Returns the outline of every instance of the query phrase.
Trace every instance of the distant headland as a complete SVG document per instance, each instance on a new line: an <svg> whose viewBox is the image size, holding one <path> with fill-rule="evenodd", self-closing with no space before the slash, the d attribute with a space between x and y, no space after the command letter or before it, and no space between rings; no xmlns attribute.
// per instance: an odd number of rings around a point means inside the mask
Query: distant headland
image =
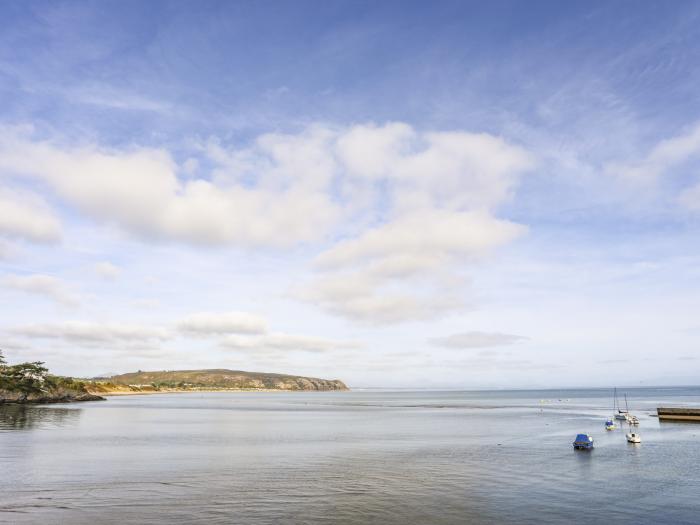
<svg viewBox="0 0 700 525"><path fill-rule="evenodd" d="M55 403L104 400L103 395L114 395L202 391L345 391L350 389L341 381L283 374L250 372L222 369L136 372L89 379L78 379L52 375L41 361L8 365L0 350L0 403Z"/></svg>
<svg viewBox="0 0 700 525"><path fill-rule="evenodd" d="M345 391L350 389L341 381L336 379L332 380L309 377L270 373L251 372L223 369L204 369L206 370L141 371L117 375L105 378L94 378L88 382L87 387L90 392L108 395L113 394L189 391L238 391L242 390L251 391L277 390L286 391Z"/></svg>

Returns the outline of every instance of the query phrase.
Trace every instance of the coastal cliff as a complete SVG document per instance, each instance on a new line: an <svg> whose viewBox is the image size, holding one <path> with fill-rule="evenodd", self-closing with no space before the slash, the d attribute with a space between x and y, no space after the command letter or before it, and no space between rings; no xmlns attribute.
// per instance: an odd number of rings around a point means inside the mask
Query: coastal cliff
<svg viewBox="0 0 700 525"><path fill-rule="evenodd" d="M16 392L4 390L0 390L0 404L9 403L16 404L37 404L64 403L105 400L105 398L95 394L84 391L60 388L58 389L51 389L38 393L30 393Z"/></svg>
<svg viewBox="0 0 700 525"><path fill-rule="evenodd" d="M341 381L281 374L251 372L223 369L208 369L206 370L157 371L127 373L104 378L95 378L87 384L87 389L93 393L126 393L133 392L219 390L271 390L294 391L345 391L350 389Z"/></svg>

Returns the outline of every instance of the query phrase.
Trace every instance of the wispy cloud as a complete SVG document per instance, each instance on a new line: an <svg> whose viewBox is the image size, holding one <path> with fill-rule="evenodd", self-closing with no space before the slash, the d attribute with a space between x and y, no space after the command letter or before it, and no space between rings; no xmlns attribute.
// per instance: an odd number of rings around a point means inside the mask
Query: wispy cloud
<svg viewBox="0 0 700 525"><path fill-rule="evenodd" d="M54 243L60 240L62 235L61 226L59 220L49 209L45 202L38 196L24 191L12 190L8 188L0 188L0 236L23 239L34 242L45 243Z"/></svg>
<svg viewBox="0 0 700 525"><path fill-rule="evenodd" d="M39 323L7 329L9 333L31 339L50 339L60 340L74 344L92 347L102 345L118 345L126 343L146 343L156 341L163 341L172 337L168 329L161 327L119 323L107 323L76 321L69 321L60 323Z"/></svg>
<svg viewBox="0 0 700 525"><path fill-rule="evenodd" d="M471 331L449 335L450 336L431 338L427 341L435 346L452 349L472 349L497 347L511 345L528 339L527 337L504 333Z"/></svg>
<svg viewBox="0 0 700 525"><path fill-rule="evenodd" d="M52 276L40 274L33 275L10 275L0 279L0 285L16 290L32 294L40 295L67 306L75 306L80 303L78 295L71 291L68 285L62 280Z"/></svg>
<svg viewBox="0 0 700 525"><path fill-rule="evenodd" d="M607 168L608 172L620 175L629 179L645 182L653 182L673 168L678 166L696 156L700 155L700 123L697 123L679 135L659 141L641 160L634 162L610 164Z"/></svg>
<svg viewBox="0 0 700 525"><path fill-rule="evenodd" d="M259 351L271 351L269 350L316 352L324 352L341 349L352 349L362 347L361 343L353 341L341 341L315 337L278 333L274 333L257 337L251 337L229 336L222 340L221 345L225 348L238 350Z"/></svg>
<svg viewBox="0 0 700 525"><path fill-rule="evenodd" d="M108 280L114 280L118 278L121 273L121 268L108 261L101 261L103 262L96 263L94 267L94 271L102 278Z"/></svg>
<svg viewBox="0 0 700 525"><path fill-rule="evenodd" d="M267 330L267 321L262 317L252 314L244 312L203 312L190 315L182 320L177 325L178 329L184 334L197 336L216 336L230 334L264 334Z"/></svg>

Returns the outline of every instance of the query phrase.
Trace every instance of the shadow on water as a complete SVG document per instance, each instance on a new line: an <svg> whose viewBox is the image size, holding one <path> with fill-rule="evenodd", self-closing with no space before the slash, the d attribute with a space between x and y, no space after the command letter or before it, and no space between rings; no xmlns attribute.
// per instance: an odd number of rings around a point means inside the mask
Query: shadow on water
<svg viewBox="0 0 700 525"><path fill-rule="evenodd" d="M47 427L61 427L76 424L81 414L81 409L57 407L51 407L24 405L6 404L8 405L0 405L0 431L5 430L20 430Z"/></svg>
<svg viewBox="0 0 700 525"><path fill-rule="evenodd" d="M595 449L585 449L583 450L573 450L573 454L576 459L577 464L586 469L592 468L593 463L593 459L595 455Z"/></svg>

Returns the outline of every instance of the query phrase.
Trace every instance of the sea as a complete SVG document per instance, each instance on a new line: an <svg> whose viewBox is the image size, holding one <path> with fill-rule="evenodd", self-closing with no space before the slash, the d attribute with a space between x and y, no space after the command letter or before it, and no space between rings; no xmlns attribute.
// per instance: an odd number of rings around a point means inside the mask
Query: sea
<svg viewBox="0 0 700 525"><path fill-rule="evenodd" d="M39 406L0 406L0 523L19 524L402 524L528 524L571 523L700 524L700 424L660 422L655 416L657 406L700 406L700 387L618 389L621 400L626 393L632 412L640 418L641 445L627 444L624 427L606 432L604 420L612 415L613 389L461 391L413 391L355 390L348 392L274 392L182 393L111 397L107 401ZM592 451L575 451L571 445L577 433L589 433L596 442Z"/></svg>

